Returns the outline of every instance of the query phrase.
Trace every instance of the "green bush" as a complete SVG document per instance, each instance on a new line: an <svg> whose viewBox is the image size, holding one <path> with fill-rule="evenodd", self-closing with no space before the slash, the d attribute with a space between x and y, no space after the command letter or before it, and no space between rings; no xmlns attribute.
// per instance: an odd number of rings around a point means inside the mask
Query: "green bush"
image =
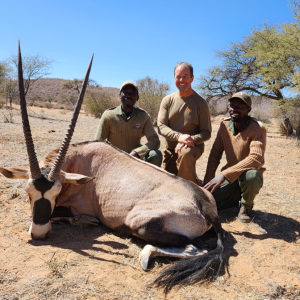
<svg viewBox="0 0 300 300"><path fill-rule="evenodd" d="M103 112L107 109L111 108L120 104L120 103L116 95L101 88L92 88L87 90L86 95L84 101L85 105L84 109L87 114L90 114L97 118L100 118Z"/></svg>
<svg viewBox="0 0 300 300"><path fill-rule="evenodd" d="M149 77L145 77L145 78L137 80L137 84L139 89L139 100L137 103L137 105L148 112L151 118L154 125L156 125L157 121L158 111L159 113L160 104L162 100L167 94L169 92L170 88L169 84L161 82L155 79Z"/></svg>
<svg viewBox="0 0 300 300"><path fill-rule="evenodd" d="M45 107L49 109L53 108L53 106L51 102L46 102L45 105Z"/></svg>

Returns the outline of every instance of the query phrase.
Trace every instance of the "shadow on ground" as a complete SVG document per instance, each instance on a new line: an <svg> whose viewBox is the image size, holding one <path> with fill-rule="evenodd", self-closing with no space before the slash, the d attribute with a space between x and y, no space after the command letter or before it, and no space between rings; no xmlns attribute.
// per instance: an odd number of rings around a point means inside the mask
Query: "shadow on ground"
<svg viewBox="0 0 300 300"><path fill-rule="evenodd" d="M90 254L89 252L92 251L100 252L106 254L120 256L127 258L133 258L129 255L120 251L129 248L126 244L126 240L129 236L121 233L117 233L102 225L91 228L84 228L63 223L52 224L52 234L47 240L29 240L28 243L34 246L41 246L50 245L58 248L71 250L81 255L89 257L89 258L101 261L105 261L119 264L119 262ZM105 241L99 241L98 238L105 235ZM117 241L119 236L121 242L124 238L124 243ZM109 241L106 239L112 239Z"/></svg>
<svg viewBox="0 0 300 300"><path fill-rule="evenodd" d="M290 218L284 216L257 210L254 210L252 214L252 223L256 224L263 229L265 233L259 234L254 234L249 232L237 233L234 234L238 234L243 235L248 238L263 240L268 238L283 240L287 242L295 242L299 239L300 233L300 223L294 219ZM238 208L230 208L232 209L223 210L219 212L220 219L222 223L235 221L239 210Z"/></svg>
<svg viewBox="0 0 300 300"><path fill-rule="evenodd" d="M134 244L141 249L148 243L138 238L130 235L117 232L102 225L92 228L85 228L69 225L71 224L58 223L60 224L52 224L53 229L52 234L47 240L31 240L27 243L38 247L48 245L58 248L71 250L80 255L85 256L98 261L102 261L111 262L119 265L120 263L116 260L112 258L115 257L133 258L133 256L129 255L123 251L129 248L128 243ZM217 238L214 229L211 229L202 236L190 242L200 249L214 250L217 245ZM237 256L237 252L233 248L236 243L235 239L230 233L226 233L225 241L224 266L228 265L229 256ZM151 259L148 266L150 270L158 266L166 266L173 262L178 261L177 258L156 257ZM90 253L94 251L97 252L97 256ZM105 240L102 241L98 239L104 237L105 235ZM220 273L225 273L224 268ZM107 254L111 256L109 259Z"/></svg>
<svg viewBox="0 0 300 300"><path fill-rule="evenodd" d="M136 237L117 232L102 225L92 228L83 228L74 226L67 224L53 224L53 232L50 238L44 241L32 240L27 242L35 246L41 246L50 245L54 247L71 250L81 255L100 261L105 261L120 264L114 257L135 258L121 250L129 249L128 243L132 243L141 249L148 243ZM235 232L234 235L242 235L250 239L256 239L261 240L269 238L283 240L287 242L294 242L299 239L300 227L300 223L290 218L270 213L254 210L252 217L252 223L256 224L263 229L262 233L255 234L248 231L240 232ZM228 269L229 258L239 256L234 247L237 242L234 236L229 232L225 232L224 247L225 245L224 258L224 267L221 271L220 275L229 274ZM212 250L216 248L217 237L213 228L201 236L191 242L200 249ZM238 207L218 212L222 223L235 221L238 213ZM149 265L149 269L153 269L157 263L161 266L165 266L179 259L173 258L158 258L151 259ZM93 255L90 251L101 252L101 254ZM105 235L105 241L98 240ZM111 259L106 256L111 254Z"/></svg>

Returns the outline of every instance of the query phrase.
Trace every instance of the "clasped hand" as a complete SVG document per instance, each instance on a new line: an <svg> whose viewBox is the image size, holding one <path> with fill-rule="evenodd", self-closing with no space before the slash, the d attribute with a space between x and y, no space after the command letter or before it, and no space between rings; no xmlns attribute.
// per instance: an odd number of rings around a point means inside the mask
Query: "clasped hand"
<svg viewBox="0 0 300 300"><path fill-rule="evenodd" d="M137 158L140 158L140 156L138 155L139 154L134 151L132 151L128 154L130 155Z"/></svg>
<svg viewBox="0 0 300 300"><path fill-rule="evenodd" d="M178 139L178 143L175 148L175 153L178 153L183 147L185 148L190 147L194 147L194 138L191 136L187 134L181 134Z"/></svg>

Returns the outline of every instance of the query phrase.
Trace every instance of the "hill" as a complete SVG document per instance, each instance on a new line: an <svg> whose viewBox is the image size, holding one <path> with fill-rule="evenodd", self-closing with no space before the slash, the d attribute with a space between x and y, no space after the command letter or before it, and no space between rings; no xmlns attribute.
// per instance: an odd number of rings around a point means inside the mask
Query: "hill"
<svg viewBox="0 0 300 300"><path fill-rule="evenodd" d="M47 101L47 100L50 96L54 102L60 102L62 94L63 95L67 95L71 96L72 95L77 96L78 94L76 90L72 90L62 89L64 83L68 81L70 80L68 80L55 78L42 78L35 82L30 89L27 96L28 100L32 100L35 98L40 101ZM109 92L109 93L116 94L119 92L119 88L109 87L92 87L98 89L103 89Z"/></svg>

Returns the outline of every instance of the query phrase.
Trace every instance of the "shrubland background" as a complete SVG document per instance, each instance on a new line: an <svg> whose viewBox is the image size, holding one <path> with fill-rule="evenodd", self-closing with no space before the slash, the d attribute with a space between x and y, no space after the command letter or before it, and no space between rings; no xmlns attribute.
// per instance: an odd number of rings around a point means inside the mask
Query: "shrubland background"
<svg viewBox="0 0 300 300"><path fill-rule="evenodd" d="M73 111L81 86L81 80L76 79L72 80L68 80L51 78L41 78L33 84L32 84L26 96L27 106L30 107L40 108L41 113L47 109L57 109L60 114L64 114ZM101 87L92 80L87 89L82 110L86 113L85 114L96 118L100 118L103 112L107 109L120 105L119 92L119 88L107 87ZM161 100L170 90L170 86L166 83L164 83L152 78L147 77L136 81L138 82L140 99L136 104L149 113L155 126ZM274 122L278 125L280 132L285 135L288 134L284 125L283 125L281 112L276 101L266 97L260 96L252 96L253 105L251 115L267 124ZM6 95L3 88L0 84L0 108L3 108L0 115L0 122L13 123L14 121L12 108L19 103L17 91L11 101ZM213 117L227 113L227 98L212 97L202 96L208 101L210 112ZM290 111L289 116L291 121L296 124L300 121L300 104L297 98L289 98ZM18 84L15 81L15 90Z"/></svg>

